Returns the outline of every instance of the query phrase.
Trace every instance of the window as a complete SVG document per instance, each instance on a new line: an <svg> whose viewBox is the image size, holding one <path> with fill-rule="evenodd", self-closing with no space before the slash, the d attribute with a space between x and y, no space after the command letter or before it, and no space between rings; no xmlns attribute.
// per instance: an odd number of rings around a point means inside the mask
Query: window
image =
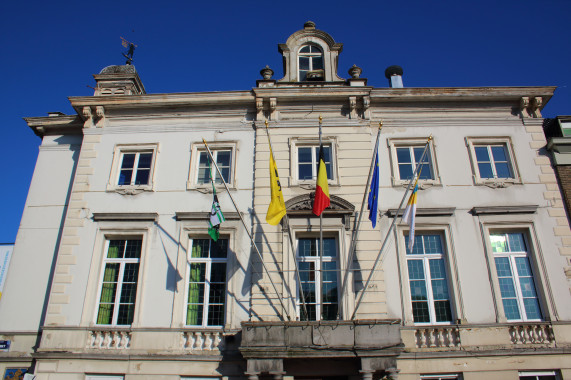
<svg viewBox="0 0 571 380"><path fill-rule="evenodd" d="M119 186L140 185L148 185L150 177L151 165L153 154L152 152L130 152L130 153L121 153L121 165L119 173L118 184Z"/></svg>
<svg viewBox="0 0 571 380"><path fill-rule="evenodd" d="M298 239L298 248L297 257L301 283L305 300L307 311L309 316L309 320L333 320L337 319L338 309L338 280L336 239L331 237L323 237L323 254L320 256L320 242L319 238L302 238ZM305 320L302 303L301 295L298 289L297 305L299 318Z"/></svg>
<svg viewBox="0 0 571 380"><path fill-rule="evenodd" d="M213 158L222 174L221 178L213 164L210 170L209 167L210 160L207 152L205 151L199 152L199 164L197 176L197 184L202 185L211 183L210 171L211 170L216 184L222 184L222 179L228 184L230 180L231 158L232 154L231 150L216 150L212 152Z"/></svg>
<svg viewBox="0 0 571 380"><path fill-rule="evenodd" d="M532 372L519 372L519 379L522 380L557 380L560 378L559 377L555 371L536 371Z"/></svg>
<svg viewBox="0 0 571 380"><path fill-rule="evenodd" d="M518 172L515 163L511 142L509 138L467 138L467 144L469 148L475 182L476 184L491 185L495 187L520 182Z"/></svg>
<svg viewBox="0 0 571 380"><path fill-rule="evenodd" d="M451 302L446 270L444 249L441 235L437 234L416 235L412 252L406 249L406 257L414 322L418 324L448 324L452 322ZM408 236L405 236L405 246L408 247Z"/></svg>
<svg viewBox="0 0 571 380"><path fill-rule="evenodd" d="M324 80L324 75L323 54L320 48L316 46L312 45L305 45L300 49L299 54L299 81Z"/></svg>
<svg viewBox="0 0 571 380"><path fill-rule="evenodd" d="M235 183L234 174L236 143L211 143L209 145L214 161L222 173L222 177L218 173L214 165L209 169L210 161L208 153L202 144L196 144L192 147L191 168L187 188L211 188L211 181L210 174L211 172L216 185L222 185L222 178L229 187L233 187Z"/></svg>
<svg viewBox="0 0 571 380"><path fill-rule="evenodd" d="M142 245L142 238L125 240L119 239L107 240L105 249L106 253L103 265L103 272L101 280L101 287L96 320L96 324L109 325L130 325L133 321L134 314Z"/></svg>
<svg viewBox="0 0 571 380"><path fill-rule="evenodd" d="M186 325L197 326L223 326L225 321L226 277L228 244L229 240L221 238L216 242L209 239L193 239L189 260L188 291L186 321Z"/></svg>
<svg viewBox="0 0 571 380"><path fill-rule="evenodd" d="M529 256L529 245L524 234L520 232L494 232L489 236L497 275L504 312L508 321L537 321L542 319L535 283Z"/></svg>
<svg viewBox="0 0 571 380"><path fill-rule="evenodd" d="M420 176L419 184L424 185L436 185L440 184L440 179L436 165L434 148L431 141L424 158L420 163L425 148L427 139L422 138L418 139L389 139L388 143L391 154L393 177L393 186L400 186L407 185L412 177L418 165L422 165L419 170Z"/></svg>
<svg viewBox="0 0 571 380"><path fill-rule="evenodd" d="M318 174L319 154L320 147L319 142L314 139L307 139L293 138L291 141L292 147L291 151L292 173L292 185L305 184L309 184L314 185ZM338 184L337 168L335 163L336 157L336 144L334 138L323 138L324 160L329 184Z"/></svg>
<svg viewBox="0 0 571 380"><path fill-rule="evenodd" d="M154 183L154 171L158 144L144 144L142 145L119 145L115 147L112 169L107 190L117 191L126 194L135 194L141 191L152 190Z"/></svg>

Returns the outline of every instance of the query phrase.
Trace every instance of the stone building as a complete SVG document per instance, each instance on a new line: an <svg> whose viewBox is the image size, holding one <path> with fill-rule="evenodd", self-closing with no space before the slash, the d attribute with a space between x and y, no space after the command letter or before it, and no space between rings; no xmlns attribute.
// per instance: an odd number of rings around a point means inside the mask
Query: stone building
<svg viewBox="0 0 571 380"><path fill-rule="evenodd" d="M543 135L541 109L553 95L554 87L406 88L400 67L387 70L390 87L370 87L358 66L350 67L348 80L339 76L337 64L343 46L310 22L278 46L284 62L284 78L276 80L267 66L253 89L233 92L147 94L133 65L106 67L96 78L95 96L69 98L77 115L54 114L26 119L42 142L0 309L0 339L11 341L10 351L0 352L0 370L30 367L37 379L227 379L273 380L442 379L570 379L571 299L569 280L571 233ZM384 121L379 139L380 209L376 228L364 217L357 232L380 120ZM215 173L217 194L225 217L217 243L209 239L207 221L213 197L203 139L208 141L229 191ZM407 249L409 226L402 222L400 207L413 170L421 165L414 249ZM266 223L265 216L270 200L270 138L288 215L277 227ZM331 204L321 219L311 213L319 149L319 117ZM25 270L33 287L21 287L15 274ZM388 243L373 271L386 235ZM350 259L353 235L356 239L354 259ZM428 140L427 156L420 159Z"/></svg>

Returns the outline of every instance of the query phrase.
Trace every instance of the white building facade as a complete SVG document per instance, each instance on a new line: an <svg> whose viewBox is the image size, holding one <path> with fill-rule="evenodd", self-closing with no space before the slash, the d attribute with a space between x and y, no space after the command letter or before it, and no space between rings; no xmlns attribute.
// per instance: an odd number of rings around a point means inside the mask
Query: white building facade
<svg viewBox="0 0 571 380"><path fill-rule="evenodd" d="M199 379L210 378L366 380L373 379L561 379L570 378L571 314L570 281L571 233L543 137L541 109L553 94L554 87L433 88L369 87L356 66L349 69L350 79L339 78L337 62L343 46L309 22L278 48L284 59L284 78L274 81L272 69L263 69L256 87L248 91L168 94L147 94L133 66L109 66L96 76L95 96L69 98L78 115L54 115L25 119L43 140L0 306L0 340L11 340L10 350L0 353L0 370L29 369L39 379ZM380 211L375 229L366 216L359 222L380 120L384 121L379 140ZM269 134L288 214L277 227L264 221L270 201ZM410 227L401 221L400 205L413 172L421 164L414 248L407 250ZM311 212L317 171L320 120L331 204L320 219ZM225 218L217 242L209 237L207 219L214 199L203 137L208 143L228 190L215 172L216 191ZM33 286L19 287L17 275L25 270ZM386 235L388 241L377 266L372 271ZM356 239L354 258L350 260L353 235ZM391 83L402 83L398 69ZM420 160L430 135L426 157Z"/></svg>

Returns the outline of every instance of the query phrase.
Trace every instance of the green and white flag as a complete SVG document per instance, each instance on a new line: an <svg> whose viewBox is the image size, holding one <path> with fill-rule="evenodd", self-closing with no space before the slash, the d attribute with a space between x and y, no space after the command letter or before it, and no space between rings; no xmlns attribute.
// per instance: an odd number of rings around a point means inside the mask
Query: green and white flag
<svg viewBox="0 0 571 380"><path fill-rule="evenodd" d="M210 214L208 233L214 241L217 241L219 237L219 226L225 219L220 207L216 193L214 191L214 196L213 200L212 207Z"/></svg>
<svg viewBox="0 0 571 380"><path fill-rule="evenodd" d="M221 223L225 220L224 216L221 210L217 196L211 169L210 160L209 162L209 173L213 189L213 201L209 219L208 223L209 227L208 229L208 233L215 242L219 239L219 227Z"/></svg>

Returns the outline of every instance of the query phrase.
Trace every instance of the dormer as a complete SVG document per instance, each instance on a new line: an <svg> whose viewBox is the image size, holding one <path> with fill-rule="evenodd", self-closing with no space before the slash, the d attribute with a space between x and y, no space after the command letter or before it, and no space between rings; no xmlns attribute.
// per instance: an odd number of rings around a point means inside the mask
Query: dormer
<svg viewBox="0 0 571 380"><path fill-rule="evenodd" d="M285 44L278 44L278 50L283 55L284 77L277 82L333 82L336 84L342 84L345 80L337 76L338 56L342 50L343 44L335 42L329 34L315 28L315 23L309 21L304 24L304 29L297 31L290 36Z"/></svg>

